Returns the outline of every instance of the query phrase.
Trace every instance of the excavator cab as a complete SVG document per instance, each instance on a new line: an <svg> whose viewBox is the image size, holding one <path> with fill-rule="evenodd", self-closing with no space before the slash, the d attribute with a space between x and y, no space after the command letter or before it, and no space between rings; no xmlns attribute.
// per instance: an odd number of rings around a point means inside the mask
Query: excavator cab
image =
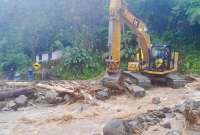
<svg viewBox="0 0 200 135"><path fill-rule="evenodd" d="M174 51L170 46L166 45L154 45L153 47L152 45L149 55L150 55L149 58L149 64L148 68L150 68L147 70L155 71L159 71L161 72L172 69L174 66L173 55L174 57Z"/></svg>

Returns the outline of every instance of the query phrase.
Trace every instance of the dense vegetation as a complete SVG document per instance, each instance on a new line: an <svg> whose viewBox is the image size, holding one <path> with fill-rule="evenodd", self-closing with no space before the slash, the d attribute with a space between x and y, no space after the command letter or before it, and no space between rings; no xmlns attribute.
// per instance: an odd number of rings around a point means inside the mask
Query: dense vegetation
<svg viewBox="0 0 200 135"><path fill-rule="evenodd" d="M0 3L0 72L5 75L12 68L14 68L20 72L24 72L27 68L31 66L34 61L36 54L59 49L65 50L65 54L60 63L53 67L50 71L52 74L61 78L70 79L85 79L96 76L105 70L105 65L102 59L107 50L108 4L109 4L108 0L36 0L2 0ZM183 59L182 72L189 73L200 73L200 58L199 54L200 50L200 0L126 0L126 3L130 10L132 11L147 24L153 43L160 43L169 44L182 53ZM126 29L122 42L122 57L123 61L126 61L132 57L132 52L136 45L137 44L135 35Z"/></svg>

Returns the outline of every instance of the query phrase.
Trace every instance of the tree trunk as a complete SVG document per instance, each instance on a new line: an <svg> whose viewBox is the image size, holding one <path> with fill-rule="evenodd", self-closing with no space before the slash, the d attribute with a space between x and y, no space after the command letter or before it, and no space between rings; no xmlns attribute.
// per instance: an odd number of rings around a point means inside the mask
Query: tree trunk
<svg viewBox="0 0 200 135"><path fill-rule="evenodd" d="M10 98L15 98L21 95L27 95L25 96L29 95L34 94L34 90L32 89L19 89L12 91L8 91L0 92L0 101L3 101Z"/></svg>

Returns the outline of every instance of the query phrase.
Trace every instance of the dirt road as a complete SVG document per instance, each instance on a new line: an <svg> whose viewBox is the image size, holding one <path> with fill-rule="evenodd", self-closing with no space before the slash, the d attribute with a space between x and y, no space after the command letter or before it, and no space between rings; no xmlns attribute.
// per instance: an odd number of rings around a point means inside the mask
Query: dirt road
<svg viewBox="0 0 200 135"><path fill-rule="evenodd" d="M0 135L97 135L101 135L103 127L108 121L114 118L126 118L133 117L138 114L143 113L151 109L157 109L165 107L171 107L187 98L200 98L200 92L198 89L200 85L200 80L198 77L197 81L187 85L185 88L178 89L174 89L163 87L155 87L149 90L144 98L140 99L136 99L132 97L128 97L127 95L116 96L112 96L111 99L104 101L97 101L97 105L93 105L86 103L82 102L78 102L74 104L70 105L48 106L34 106L23 108L16 112L4 112L0 113ZM144 135L164 135L169 130L162 128L158 125L157 125L144 132ZM177 118L173 120L172 125L172 129L184 130L184 120L182 116L177 116ZM152 104L152 98L159 97L161 98L161 104L158 105Z"/></svg>

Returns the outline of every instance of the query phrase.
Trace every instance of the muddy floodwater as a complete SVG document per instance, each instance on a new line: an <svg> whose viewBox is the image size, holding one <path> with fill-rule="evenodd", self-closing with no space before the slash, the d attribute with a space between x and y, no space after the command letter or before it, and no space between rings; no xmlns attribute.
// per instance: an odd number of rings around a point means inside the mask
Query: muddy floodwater
<svg viewBox="0 0 200 135"><path fill-rule="evenodd" d="M66 105L64 104L56 106L38 105L37 106L33 105L25 108L20 108L19 111L14 111L0 112L0 135L89 135L102 134L102 130L105 124L110 120L114 118L126 118L133 117L138 114L146 112L147 110L163 108L164 107L172 107L176 104L188 98L199 99L200 101L200 90L198 90L200 79L197 79L197 81L189 84L184 88L177 89L173 89L165 87L159 87L157 86L147 91L147 94L144 98L138 99L126 95L116 96L112 96L109 100L103 101L97 101L97 104L90 104L84 101L80 101L70 105ZM186 135L198 135L198 133L189 133L189 131L185 131L184 120L183 116L177 114L177 118L172 119L172 129L165 129L158 125L151 127L146 131L144 131L144 135L165 135L168 131L173 130L178 130L182 131ZM158 105L152 104L152 98L160 97L162 103Z"/></svg>

